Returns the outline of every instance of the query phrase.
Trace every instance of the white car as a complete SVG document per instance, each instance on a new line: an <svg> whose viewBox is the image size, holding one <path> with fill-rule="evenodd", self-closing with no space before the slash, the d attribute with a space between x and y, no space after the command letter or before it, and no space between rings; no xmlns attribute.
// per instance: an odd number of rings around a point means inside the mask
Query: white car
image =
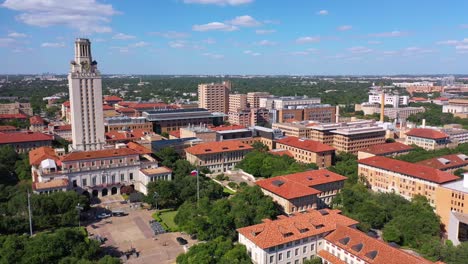
<svg viewBox="0 0 468 264"><path fill-rule="evenodd" d="M113 215L106 213L100 213L102 214L98 214L97 217L99 219L103 219L111 217Z"/></svg>

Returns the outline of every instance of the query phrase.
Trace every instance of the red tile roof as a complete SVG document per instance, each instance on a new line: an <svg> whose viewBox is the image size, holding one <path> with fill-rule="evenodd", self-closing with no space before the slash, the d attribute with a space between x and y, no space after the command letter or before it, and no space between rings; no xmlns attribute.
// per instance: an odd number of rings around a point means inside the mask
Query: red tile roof
<svg viewBox="0 0 468 264"><path fill-rule="evenodd" d="M321 193L321 191L313 188L313 186L317 186L323 184L347 180L347 178L341 175L337 174L325 169L315 170L291 174L279 176L257 181L256 184L261 187L261 188L287 199L292 199Z"/></svg>
<svg viewBox="0 0 468 264"><path fill-rule="evenodd" d="M31 150L29 153L29 161L30 165L35 166L39 166L42 161L46 159L51 159L55 161L60 167L60 163L61 163L59 158L56 154L54 149L50 147L41 147Z"/></svg>
<svg viewBox="0 0 468 264"><path fill-rule="evenodd" d="M466 166L468 166L468 156L460 153L459 154L455 154L447 155L442 156L417 162L417 164L419 164L430 167L440 170L447 170L453 168L458 168Z"/></svg>
<svg viewBox="0 0 468 264"><path fill-rule="evenodd" d="M134 140L139 139L144 136L150 134L154 134L154 132L143 129L134 129L136 130L126 131L112 131L105 133L106 139L108 141L113 141L130 140Z"/></svg>
<svg viewBox="0 0 468 264"><path fill-rule="evenodd" d="M69 108L70 106L70 101L67 101L63 103L63 106Z"/></svg>
<svg viewBox="0 0 468 264"><path fill-rule="evenodd" d="M289 150L281 149L273 149L275 150L270 150L269 153L275 155L281 156L286 155L294 158L294 156Z"/></svg>
<svg viewBox="0 0 468 264"><path fill-rule="evenodd" d="M138 111L134 110L136 109L123 107L121 108L117 108L116 111L122 113L134 113Z"/></svg>
<svg viewBox="0 0 468 264"><path fill-rule="evenodd" d="M343 261L339 258L335 256L329 252L325 250L320 250L317 254L319 257L331 264L347 264L347 263Z"/></svg>
<svg viewBox="0 0 468 264"><path fill-rule="evenodd" d="M262 223L237 229L238 232L251 241L257 246L263 249L265 249L282 244L309 237L327 233L336 229L338 225L352 226L357 224L358 222L341 214L340 210L323 209L319 211L315 210L310 210L302 213L298 213L289 217L282 217L276 220L266 220Z"/></svg>
<svg viewBox="0 0 468 264"><path fill-rule="evenodd" d="M286 137L275 141L278 143L305 150L313 152L323 152L332 151L336 150L332 147L328 145L322 143L318 141L316 141L305 139L300 139L297 137Z"/></svg>
<svg viewBox="0 0 468 264"><path fill-rule="evenodd" d="M33 132L27 131L29 132L24 132L4 133L0 133L0 144L9 144L25 142L46 141L51 141L53 140L53 136L38 132Z"/></svg>
<svg viewBox="0 0 468 264"><path fill-rule="evenodd" d="M186 152L195 155L208 154L228 152L234 151L245 150L249 150L249 151L253 149L250 145L246 144L239 140L228 140L230 141L212 142L199 144L195 146L190 147L186 149Z"/></svg>
<svg viewBox="0 0 468 264"><path fill-rule="evenodd" d="M444 133L433 129L425 128L414 128L405 134L408 136L420 137L421 138L434 139L434 140L447 138L449 137L448 135Z"/></svg>
<svg viewBox="0 0 468 264"><path fill-rule="evenodd" d="M139 154L141 155L146 154L150 154L152 153L151 150L137 143L133 142L129 142L128 144L127 142L127 147L134 150Z"/></svg>
<svg viewBox="0 0 468 264"><path fill-rule="evenodd" d="M104 101L123 101L123 99L117 96L105 96L104 99Z"/></svg>
<svg viewBox="0 0 468 264"><path fill-rule="evenodd" d="M415 164L407 162L380 156L376 156L368 158L359 160L359 164L367 165L373 167L395 172L412 177L440 184L460 179L460 178L447 172L443 172L439 170L429 167L418 164Z"/></svg>
<svg viewBox="0 0 468 264"><path fill-rule="evenodd" d="M231 130L246 129L246 127L245 126L237 125L231 125L227 126L223 126L211 127L208 128L214 131L224 131Z"/></svg>
<svg viewBox="0 0 468 264"><path fill-rule="evenodd" d="M120 149L112 149L93 151L77 152L73 152L67 155L63 158L62 159L63 162L74 161L105 158L118 157L133 155L138 155L138 154L135 150L127 148L122 148Z"/></svg>
<svg viewBox="0 0 468 264"><path fill-rule="evenodd" d="M175 131L170 131L169 134L170 135L177 138L180 138L180 133L181 135L180 129Z"/></svg>
<svg viewBox="0 0 468 264"><path fill-rule="evenodd" d="M332 233L325 237L326 240L338 247L356 256L361 259L366 263L373 264L431 264L434 263L419 256L412 255L402 250L392 247L386 243L377 239L370 237L356 229L340 225ZM323 255L327 260L327 256Z"/></svg>
<svg viewBox="0 0 468 264"><path fill-rule="evenodd" d="M407 152L412 150L415 149L411 146L406 145L398 142L393 142L395 143L389 143L373 145L364 149L360 150L361 151L369 153L376 155L387 155L395 153Z"/></svg>
<svg viewBox="0 0 468 264"><path fill-rule="evenodd" d="M0 114L0 119L27 119L28 117L24 114Z"/></svg>
<svg viewBox="0 0 468 264"><path fill-rule="evenodd" d="M42 117L38 116L31 116L29 120L31 125L44 125L44 119Z"/></svg>
<svg viewBox="0 0 468 264"><path fill-rule="evenodd" d="M72 128L70 124L66 124L68 125L60 125L53 129L56 131L71 131L72 129Z"/></svg>
<svg viewBox="0 0 468 264"><path fill-rule="evenodd" d="M413 97L409 100L416 101L427 101L428 99L420 97Z"/></svg>
<svg viewBox="0 0 468 264"><path fill-rule="evenodd" d="M104 111L109 110L114 110L114 107L107 105L103 105L103 109Z"/></svg>
<svg viewBox="0 0 468 264"><path fill-rule="evenodd" d="M0 131L16 131L17 129L16 127L8 125L2 125L4 126L0 126Z"/></svg>

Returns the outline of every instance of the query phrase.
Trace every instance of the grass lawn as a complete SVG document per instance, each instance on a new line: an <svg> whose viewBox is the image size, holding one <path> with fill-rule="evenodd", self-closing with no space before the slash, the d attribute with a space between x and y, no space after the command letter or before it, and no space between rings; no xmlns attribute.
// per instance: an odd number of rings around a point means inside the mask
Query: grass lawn
<svg viewBox="0 0 468 264"><path fill-rule="evenodd" d="M174 218L177 213L177 211L168 211L166 212L162 212L160 215L160 217L165 224L172 230L178 230L178 226L175 224L174 219Z"/></svg>
<svg viewBox="0 0 468 264"><path fill-rule="evenodd" d="M230 194L231 195L236 193L231 190L225 187L224 186L223 191L225 193Z"/></svg>

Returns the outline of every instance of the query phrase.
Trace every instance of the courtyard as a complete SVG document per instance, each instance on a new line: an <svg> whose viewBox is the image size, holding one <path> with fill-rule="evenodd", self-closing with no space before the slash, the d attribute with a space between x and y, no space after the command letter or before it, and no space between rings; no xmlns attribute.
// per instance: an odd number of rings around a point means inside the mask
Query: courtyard
<svg viewBox="0 0 468 264"><path fill-rule="evenodd" d="M99 206L95 206L94 210L98 212L106 210L117 210L127 212L126 216L115 216L99 220L91 224L86 227L90 236L99 236L105 238L103 246L112 251L129 252L133 250L139 254L131 254L128 260L125 255L121 258L124 263L157 263L166 264L175 263L176 258L179 254L183 253L196 242L187 235L179 232L166 233L157 235L154 235L149 223L153 219L152 214L156 211L143 209L133 204L122 203L118 196L110 196ZM184 246L177 244L176 237L182 237L187 240L188 244ZM172 219L173 215L164 216Z"/></svg>

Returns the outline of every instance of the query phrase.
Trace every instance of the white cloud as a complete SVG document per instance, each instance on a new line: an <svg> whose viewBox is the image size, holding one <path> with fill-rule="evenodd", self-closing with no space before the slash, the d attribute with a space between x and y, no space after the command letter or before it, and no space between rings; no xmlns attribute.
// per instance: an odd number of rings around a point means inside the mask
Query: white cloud
<svg viewBox="0 0 468 264"><path fill-rule="evenodd" d="M201 55L209 57L213 59L223 59L224 57L225 56L221 54L211 53L204 53Z"/></svg>
<svg viewBox="0 0 468 264"><path fill-rule="evenodd" d="M301 37L296 39L296 43L302 44L305 43L311 43L320 42L321 38L317 36L304 36L306 37Z"/></svg>
<svg viewBox="0 0 468 264"><path fill-rule="evenodd" d="M177 41L171 41L168 43L171 48L183 48L187 47L187 42L185 41L179 40L175 40Z"/></svg>
<svg viewBox="0 0 468 264"><path fill-rule="evenodd" d="M326 10L321 10L316 13L319 15L327 15L330 13Z"/></svg>
<svg viewBox="0 0 468 264"><path fill-rule="evenodd" d="M398 51L384 51L383 54L388 56L393 55L395 55L399 53Z"/></svg>
<svg viewBox="0 0 468 264"><path fill-rule="evenodd" d="M6 0L2 5L3 7L20 12L19 16L16 16L17 20L29 25L43 27L47 27L57 25L64 25L68 27L73 28L85 33L101 33L110 32L113 30L107 25L110 21L110 17L119 13L109 4L104 4L97 1L99 0Z"/></svg>
<svg viewBox="0 0 468 264"><path fill-rule="evenodd" d="M309 55L309 52L305 51L298 51L294 52L289 53L294 56L305 56Z"/></svg>
<svg viewBox="0 0 468 264"><path fill-rule="evenodd" d="M50 48L61 48L65 47L65 43L63 42L46 42L41 44L41 47Z"/></svg>
<svg viewBox="0 0 468 264"><path fill-rule="evenodd" d="M440 41L435 44L442 45L453 45L451 46L461 45L467 43L468 43L468 38L465 38L465 39L458 41L460 40L450 40Z"/></svg>
<svg viewBox="0 0 468 264"><path fill-rule="evenodd" d="M172 31L169 31L165 32L149 32L150 35L154 35L164 37L164 38L175 39L186 38L190 36L190 34L183 32Z"/></svg>
<svg viewBox="0 0 468 264"><path fill-rule="evenodd" d="M6 47L11 45L16 42L15 39L11 38L0 38L0 47Z"/></svg>
<svg viewBox="0 0 468 264"><path fill-rule="evenodd" d="M209 38L202 40L203 43L208 44L215 44L216 42L216 40L212 38Z"/></svg>
<svg viewBox="0 0 468 264"><path fill-rule="evenodd" d="M393 31L389 32L383 32L379 33L369 34L369 36L374 37L400 37L408 35L408 32L398 31Z"/></svg>
<svg viewBox="0 0 468 264"><path fill-rule="evenodd" d="M136 36L129 35L122 33L117 33L119 34L115 34L112 38L112 39L121 40L125 40L134 39L135 37Z"/></svg>
<svg viewBox="0 0 468 264"><path fill-rule="evenodd" d="M27 35L23 33L13 32L12 32L8 34L8 37L17 38L23 38L27 37Z"/></svg>
<svg viewBox="0 0 468 264"><path fill-rule="evenodd" d="M456 50L468 50L468 45L458 45L457 47L456 45Z"/></svg>
<svg viewBox="0 0 468 264"><path fill-rule="evenodd" d="M260 56L261 54L261 53L250 51L252 50L247 50L243 51L243 53L248 55L255 56Z"/></svg>
<svg viewBox="0 0 468 264"><path fill-rule="evenodd" d="M139 42L132 44L128 45L131 47L142 47L149 46L150 44L150 43L143 41L139 41Z"/></svg>
<svg viewBox="0 0 468 264"><path fill-rule="evenodd" d="M244 15L242 16L238 16L236 17L232 20L228 21L228 23L233 25L236 26L247 27L251 27L260 26L261 24L260 22L256 20L252 17L248 15Z"/></svg>
<svg viewBox="0 0 468 264"><path fill-rule="evenodd" d="M266 40L262 40L258 42L253 43L256 45L261 46L273 46L277 44L277 43L272 41Z"/></svg>
<svg viewBox="0 0 468 264"><path fill-rule="evenodd" d="M209 23L200 25L194 25L192 28L193 31L198 31L202 32L209 31L233 31L238 30L238 27L219 22L213 22Z"/></svg>
<svg viewBox="0 0 468 264"><path fill-rule="evenodd" d="M368 44L375 45L382 44L382 42L380 41L368 41Z"/></svg>
<svg viewBox="0 0 468 264"><path fill-rule="evenodd" d="M372 52L373 50L363 46L356 46L354 47L348 48L348 49L351 53L358 54L364 54Z"/></svg>
<svg viewBox="0 0 468 264"><path fill-rule="evenodd" d="M259 56L262 54L257 52L256 52L251 54L253 56Z"/></svg>
<svg viewBox="0 0 468 264"><path fill-rule="evenodd" d="M246 54L250 54L254 52L250 50L246 50L242 53Z"/></svg>
<svg viewBox="0 0 468 264"><path fill-rule="evenodd" d="M19 48L15 48L11 51L14 53L19 53L28 52L34 50L31 48L25 48L17 47Z"/></svg>
<svg viewBox="0 0 468 264"><path fill-rule="evenodd" d="M115 46L111 47L110 48L110 49L115 50L116 50L121 53L127 53L131 50L127 47Z"/></svg>
<svg viewBox="0 0 468 264"><path fill-rule="evenodd" d="M345 25L338 27L337 30L342 31L347 31L352 29L352 26L350 25Z"/></svg>
<svg viewBox="0 0 468 264"><path fill-rule="evenodd" d="M238 5L247 4L253 2L253 0L184 0L184 3L192 4L206 4L225 5L229 5L234 6Z"/></svg>
<svg viewBox="0 0 468 264"><path fill-rule="evenodd" d="M276 30L256 30L255 33L259 35L271 34L272 33L276 32Z"/></svg>

